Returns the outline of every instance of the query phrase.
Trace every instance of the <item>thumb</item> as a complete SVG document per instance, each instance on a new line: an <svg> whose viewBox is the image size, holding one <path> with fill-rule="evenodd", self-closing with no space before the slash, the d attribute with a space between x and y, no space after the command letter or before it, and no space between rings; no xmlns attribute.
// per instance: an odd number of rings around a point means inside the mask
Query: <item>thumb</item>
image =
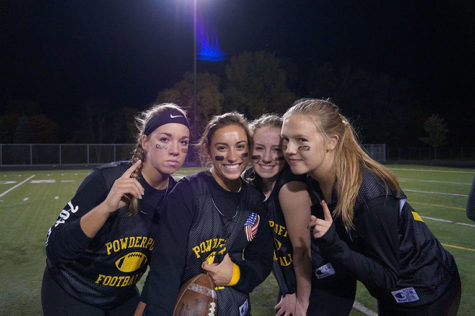
<svg viewBox="0 0 475 316"><path fill-rule="evenodd" d="M329 209L328 206L324 200L322 200L321 204L323 208L324 218L325 221L332 221L332 217Z"/></svg>
<svg viewBox="0 0 475 316"><path fill-rule="evenodd" d="M226 263L231 262L232 264L232 260L231 260L229 255L227 252L222 261L222 263Z"/></svg>
<svg viewBox="0 0 475 316"><path fill-rule="evenodd" d="M210 272L211 271L214 264L210 265L206 260L202 263L202 269L208 272Z"/></svg>

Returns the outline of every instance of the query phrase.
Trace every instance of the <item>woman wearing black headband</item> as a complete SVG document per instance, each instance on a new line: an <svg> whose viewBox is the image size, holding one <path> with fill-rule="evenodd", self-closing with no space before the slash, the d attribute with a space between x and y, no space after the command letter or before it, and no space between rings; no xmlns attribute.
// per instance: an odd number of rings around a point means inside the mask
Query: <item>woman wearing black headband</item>
<svg viewBox="0 0 475 316"><path fill-rule="evenodd" d="M48 232L46 243L47 262L42 285L42 302L44 315L133 315L140 297L136 285L151 261L151 252L156 246L157 216L163 200L175 183L171 175L181 167L185 160L188 149L190 134L185 112L179 107L173 104L159 104L142 113L137 119L138 134L137 143L131 162L115 162L96 168L80 185L75 195L61 212L58 218Z"/></svg>
<svg viewBox="0 0 475 316"><path fill-rule="evenodd" d="M199 143L203 160L211 163L211 169L183 178L172 191L161 215L159 231L159 247L154 253L149 275L144 290L147 303L145 315L171 315L180 286L194 276L201 273L208 273L215 282L218 301L217 314L229 316L250 315L249 293L266 278L272 267L272 239L264 206L262 202L262 196L255 188L241 180L241 173L247 167L251 139L245 118L240 114L233 112L214 117L208 124Z"/></svg>

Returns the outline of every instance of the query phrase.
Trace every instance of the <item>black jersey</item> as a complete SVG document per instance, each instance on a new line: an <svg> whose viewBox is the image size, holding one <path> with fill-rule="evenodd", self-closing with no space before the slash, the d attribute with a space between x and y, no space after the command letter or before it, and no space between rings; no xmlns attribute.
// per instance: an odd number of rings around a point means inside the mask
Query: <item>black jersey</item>
<svg viewBox="0 0 475 316"><path fill-rule="evenodd" d="M337 218L324 237L312 240L318 247L323 257L331 263L342 267L345 271L364 283L372 295L385 304L405 304L405 306L419 306L433 302L441 296L451 281L457 274L457 268L454 259L442 246L429 230L420 217L407 202L403 192L398 194L389 188L387 190L382 180L369 170L364 169L362 182L354 209L354 229L347 233L341 220ZM333 201L328 205L331 211L335 209L337 196L333 193ZM312 190L313 194L319 199L322 195L316 190ZM315 205L319 213L323 212L320 205ZM313 188L318 187L318 183L312 180Z"/></svg>
<svg viewBox="0 0 475 316"><path fill-rule="evenodd" d="M79 300L104 309L109 309L119 304L126 298L137 295L137 289L135 285L145 271L151 259L151 252L156 247L155 236L158 224L153 219L158 207L166 194L167 190L157 190L152 187L141 177L140 181L145 191L143 198L138 201L139 212L134 216L127 216L127 205L111 214L105 224L92 239L86 236L80 226L80 218L96 206L105 200L114 181L122 175L130 166L130 162L119 162L108 164L97 168L84 179L73 198L61 212L56 222L49 230L46 242L47 267L54 280L68 293ZM168 188L172 188L176 182L170 176Z"/></svg>
<svg viewBox="0 0 475 316"><path fill-rule="evenodd" d="M293 265L293 248L288 234L284 216L279 200L279 194L282 187L287 183L294 181L306 182L305 176L298 176L293 174L287 164L278 177L271 193L265 201L267 207L269 220L269 225L273 234L274 240L274 258L273 271L281 293L283 295L296 292L296 280ZM260 178L255 172L253 168L248 168L242 177L259 187Z"/></svg>
<svg viewBox="0 0 475 316"><path fill-rule="evenodd" d="M145 315L171 315L180 286L193 276L204 272L201 267L204 261L219 263L227 252L233 261L240 269L240 279L234 286L217 287L218 305L218 315L239 315L246 312L249 293L266 278L272 268L272 238L267 223L265 208L262 202L262 195L253 187L244 182L239 193L228 192L218 185L209 171L203 171L181 180L167 198L167 205L161 214L159 239L160 247L154 253L150 271L142 298L147 304ZM223 196L228 196L228 206L224 202ZM237 196L238 200L233 199Z"/></svg>

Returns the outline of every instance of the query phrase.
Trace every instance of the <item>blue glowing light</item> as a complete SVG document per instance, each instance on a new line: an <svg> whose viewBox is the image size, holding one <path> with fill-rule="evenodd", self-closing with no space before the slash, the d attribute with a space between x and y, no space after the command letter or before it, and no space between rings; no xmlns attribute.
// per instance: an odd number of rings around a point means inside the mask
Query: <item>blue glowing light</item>
<svg viewBox="0 0 475 316"><path fill-rule="evenodd" d="M217 62L225 60L226 54L220 49L217 36L214 32L206 32L204 25L200 19L198 26L199 32L199 36L196 37L197 45L198 48L197 53L197 59L206 61Z"/></svg>

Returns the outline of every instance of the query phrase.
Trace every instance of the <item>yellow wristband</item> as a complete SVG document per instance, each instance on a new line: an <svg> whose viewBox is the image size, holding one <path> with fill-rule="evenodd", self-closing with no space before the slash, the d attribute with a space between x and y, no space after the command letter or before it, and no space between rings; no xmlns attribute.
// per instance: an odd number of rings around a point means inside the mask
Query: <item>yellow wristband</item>
<svg viewBox="0 0 475 316"><path fill-rule="evenodd" d="M233 270L232 277L230 281L227 285L228 286L232 286L236 284L239 281L240 277L240 270L239 266L233 263Z"/></svg>

